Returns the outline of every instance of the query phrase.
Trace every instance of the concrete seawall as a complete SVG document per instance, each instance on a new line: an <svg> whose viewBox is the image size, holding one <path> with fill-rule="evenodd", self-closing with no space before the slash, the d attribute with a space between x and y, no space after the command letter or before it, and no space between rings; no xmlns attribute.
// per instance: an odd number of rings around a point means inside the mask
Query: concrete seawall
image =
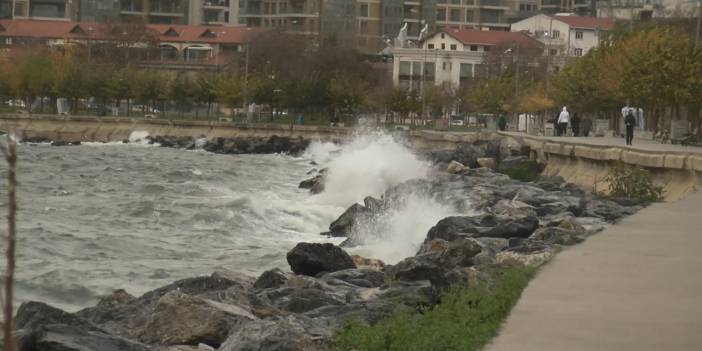
<svg viewBox="0 0 702 351"><path fill-rule="evenodd" d="M499 138L513 139L530 147L533 157L546 164L545 174L562 176L568 181L596 191L607 191L606 177L615 161L646 168L651 171L655 182L663 186L666 200L678 200L702 185L702 150L647 144L641 144L635 147L616 145L617 140L608 140L593 138L560 138L534 137L511 133L482 132L478 133L459 133L427 131L400 132L417 150L450 150L460 143L472 143ZM152 135L182 137L230 138L279 136L284 137L297 137L314 140L350 140L357 131L353 128L272 124L236 124L228 122L206 121L186 121L115 117L97 117L35 115L31 117L0 114L0 131L12 131L26 138L45 138L50 140L107 142L127 140L133 131L144 131Z"/></svg>

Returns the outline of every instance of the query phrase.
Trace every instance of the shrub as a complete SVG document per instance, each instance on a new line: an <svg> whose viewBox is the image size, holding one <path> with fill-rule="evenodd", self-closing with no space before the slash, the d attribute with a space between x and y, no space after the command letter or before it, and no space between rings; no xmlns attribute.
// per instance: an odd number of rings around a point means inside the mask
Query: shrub
<svg viewBox="0 0 702 351"><path fill-rule="evenodd" d="M663 191L662 187L654 184L651 178L650 172L640 167L636 167L619 162L616 162L605 179L609 184L609 188L610 196L615 197L621 197L643 201L658 201L662 199Z"/></svg>
<svg viewBox="0 0 702 351"><path fill-rule="evenodd" d="M404 311L396 313L372 326L356 321L347 322L342 329L337 332L336 341L339 350L400 350L404 351L419 350L479 350L493 338L502 322L518 299L534 272L533 268L519 267L499 268L492 278L470 287L456 286L449 289L442 294L441 303L425 310L421 314Z"/></svg>

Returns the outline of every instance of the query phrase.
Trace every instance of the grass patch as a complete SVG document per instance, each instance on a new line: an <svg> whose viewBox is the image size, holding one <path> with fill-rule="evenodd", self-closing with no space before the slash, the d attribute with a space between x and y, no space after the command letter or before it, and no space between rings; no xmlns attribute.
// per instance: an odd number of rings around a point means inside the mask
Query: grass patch
<svg viewBox="0 0 702 351"><path fill-rule="evenodd" d="M525 267L500 268L487 279L474 286L450 288L442 294L440 303L419 313L400 312L372 326L356 321L349 321L337 332L336 341L338 349L366 351L379 350L396 350L400 351L423 350L479 350L495 336L501 324L518 299L534 273L536 269Z"/></svg>
<svg viewBox="0 0 702 351"><path fill-rule="evenodd" d="M609 185L609 196L631 199L638 201L650 202L661 201L663 198L663 188L653 183L650 172L642 167L631 166L620 161L614 164L605 180Z"/></svg>

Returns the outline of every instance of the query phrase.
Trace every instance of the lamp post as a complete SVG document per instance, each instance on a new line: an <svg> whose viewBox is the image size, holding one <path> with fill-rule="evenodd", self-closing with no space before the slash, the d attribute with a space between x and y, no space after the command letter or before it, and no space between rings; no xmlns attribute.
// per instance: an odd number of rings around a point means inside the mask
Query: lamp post
<svg viewBox="0 0 702 351"><path fill-rule="evenodd" d="M249 36L250 30L247 26L245 34L245 64L244 87L244 95L243 97L246 121L249 122L250 116L249 117L248 94L248 68L249 62L250 40Z"/></svg>
<svg viewBox="0 0 702 351"><path fill-rule="evenodd" d="M698 0L697 3L697 18L696 25L695 42L695 46L699 46L700 34L701 27L702 9L702 0Z"/></svg>

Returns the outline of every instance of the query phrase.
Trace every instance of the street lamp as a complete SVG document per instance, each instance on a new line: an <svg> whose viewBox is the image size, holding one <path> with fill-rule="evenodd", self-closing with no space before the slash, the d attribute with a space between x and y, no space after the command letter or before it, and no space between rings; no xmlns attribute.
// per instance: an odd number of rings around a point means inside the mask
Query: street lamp
<svg viewBox="0 0 702 351"><path fill-rule="evenodd" d="M248 123L250 118L249 114L250 110L248 104L248 68L249 62L250 40L249 35L251 28L247 27L245 33L245 60L244 95L243 99L244 101L244 107L246 116L246 120Z"/></svg>

